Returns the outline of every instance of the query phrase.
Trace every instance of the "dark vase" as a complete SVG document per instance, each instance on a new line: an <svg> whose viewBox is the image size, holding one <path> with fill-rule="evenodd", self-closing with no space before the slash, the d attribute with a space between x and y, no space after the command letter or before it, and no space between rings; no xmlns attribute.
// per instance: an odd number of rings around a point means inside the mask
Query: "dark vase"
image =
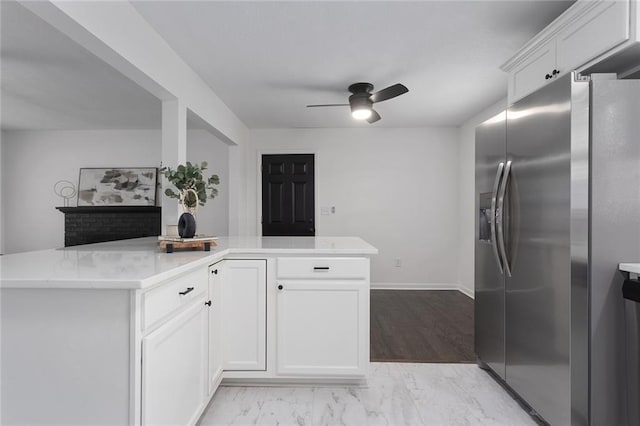
<svg viewBox="0 0 640 426"><path fill-rule="evenodd" d="M196 222L194 217L191 213L185 212L180 216L178 224L178 233L181 238L191 238L195 236L196 230Z"/></svg>

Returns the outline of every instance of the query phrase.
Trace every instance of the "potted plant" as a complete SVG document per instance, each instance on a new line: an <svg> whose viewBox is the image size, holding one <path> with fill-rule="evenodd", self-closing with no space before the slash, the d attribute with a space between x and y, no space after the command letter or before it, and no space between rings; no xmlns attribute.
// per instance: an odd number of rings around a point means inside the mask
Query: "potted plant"
<svg viewBox="0 0 640 426"><path fill-rule="evenodd" d="M160 168L160 172L178 191L168 188L164 192L166 196L178 199L183 207L184 212L180 217L178 224L178 232L181 238L191 238L195 235L196 229L195 215L199 206L204 206L208 199L213 199L218 194L218 190L214 186L219 184L219 176L214 174L205 180L203 176L203 171L207 169L208 162L203 162L200 164L188 162L184 165L179 165L174 169L167 167Z"/></svg>

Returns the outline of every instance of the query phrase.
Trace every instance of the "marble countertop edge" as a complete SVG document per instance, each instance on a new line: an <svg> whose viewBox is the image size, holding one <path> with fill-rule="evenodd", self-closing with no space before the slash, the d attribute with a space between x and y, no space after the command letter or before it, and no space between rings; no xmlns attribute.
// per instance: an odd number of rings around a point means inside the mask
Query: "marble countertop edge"
<svg viewBox="0 0 640 426"><path fill-rule="evenodd" d="M640 263L620 263L619 266L619 270L625 272L640 274Z"/></svg>
<svg viewBox="0 0 640 426"><path fill-rule="evenodd" d="M377 249L358 237L222 237L210 252L198 251L181 251L167 253L157 247L157 239L150 237L138 239L21 253L0 257L0 289L91 289L130 290L149 289L199 267L211 265L229 256L289 255L294 256L366 256L378 254Z"/></svg>

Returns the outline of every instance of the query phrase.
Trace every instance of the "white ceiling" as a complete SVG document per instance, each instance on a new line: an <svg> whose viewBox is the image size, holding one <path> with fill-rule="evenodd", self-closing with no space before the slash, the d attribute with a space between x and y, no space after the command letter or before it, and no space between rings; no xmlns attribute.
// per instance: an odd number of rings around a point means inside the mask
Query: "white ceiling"
<svg viewBox="0 0 640 426"><path fill-rule="evenodd" d="M349 93L345 90L350 83L361 81L372 82L378 90L399 81L410 88L410 93L375 106L383 118L373 126L400 127L457 126L488 105L506 96L506 75L497 68L529 39L567 8L573 2L561 1L432 1L412 2L392 1L363 2L305 1L273 2L269 1L135 1L134 6L166 40L169 44L212 88L249 128L343 127L370 126L351 119L347 107L307 109L304 105L319 103L344 103Z"/></svg>
<svg viewBox="0 0 640 426"><path fill-rule="evenodd" d="M161 102L149 93L17 3L4 1L0 2L1 12L1 103L2 113L0 125L4 130L29 129L70 129L74 130L97 129L152 129L161 127Z"/></svg>

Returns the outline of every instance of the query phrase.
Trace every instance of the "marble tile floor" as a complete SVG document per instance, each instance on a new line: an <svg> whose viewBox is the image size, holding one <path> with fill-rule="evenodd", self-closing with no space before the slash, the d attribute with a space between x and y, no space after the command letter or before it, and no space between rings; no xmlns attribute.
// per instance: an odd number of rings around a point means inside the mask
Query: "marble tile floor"
<svg viewBox="0 0 640 426"><path fill-rule="evenodd" d="M372 363L368 388L328 387L220 387L200 421L200 426L226 425L354 425L388 425L392 426L411 425L499 425L520 426L537 424L497 382L474 364L436 364Z"/></svg>

